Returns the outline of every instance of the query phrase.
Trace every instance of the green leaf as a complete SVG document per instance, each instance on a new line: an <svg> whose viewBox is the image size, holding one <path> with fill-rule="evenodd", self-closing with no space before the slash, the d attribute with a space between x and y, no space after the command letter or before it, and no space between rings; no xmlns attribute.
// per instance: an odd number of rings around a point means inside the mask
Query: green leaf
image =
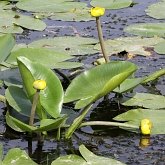
<svg viewBox="0 0 165 165"><path fill-rule="evenodd" d="M10 149L4 159L3 162L4 165L12 165L10 164L17 165L23 165L21 164L28 165L37 165L37 163L36 163L30 158L26 152L18 148L13 148L15 149Z"/></svg>
<svg viewBox="0 0 165 165"><path fill-rule="evenodd" d="M29 60L37 62L47 66L47 67L54 68L56 65L56 63L64 61L70 59L75 58L65 53L61 53L53 50L41 48L21 48L15 51L12 51L12 52L8 58L7 58L6 62L15 65L17 65L17 57L23 56L29 59Z"/></svg>
<svg viewBox="0 0 165 165"><path fill-rule="evenodd" d="M100 0L102 1L98 0L93 0L90 2L91 6L97 7L96 6L102 7L106 9L118 9L128 7L131 5L132 1L133 0L123 0L125 1L121 0L107 0L109 1L105 0Z"/></svg>
<svg viewBox="0 0 165 165"><path fill-rule="evenodd" d="M44 119L40 121L40 127L37 129L35 130L40 132L47 131L48 131L59 128L65 121L67 116L65 114L65 116L57 118L58 119Z"/></svg>
<svg viewBox="0 0 165 165"><path fill-rule="evenodd" d="M85 160L81 157L80 156L71 154L72 155L62 156L60 157L55 160L50 164L52 165L88 165Z"/></svg>
<svg viewBox="0 0 165 165"><path fill-rule="evenodd" d="M7 35L0 36L0 63L4 61L8 56L13 48L15 44L15 40L13 36L11 34L7 34Z"/></svg>
<svg viewBox="0 0 165 165"><path fill-rule="evenodd" d="M124 164L114 159L107 158L102 156L98 156L93 153L87 149L84 145L80 145L79 150L84 159L87 161L87 164L96 165L101 165L99 164L108 165L124 165Z"/></svg>
<svg viewBox="0 0 165 165"><path fill-rule="evenodd" d="M80 8L74 9L67 12L59 13L55 13L50 15L49 17L54 20L70 21L86 21L95 20L95 18L91 16L90 12L89 12L90 10L91 9L86 7L81 9Z"/></svg>
<svg viewBox="0 0 165 165"><path fill-rule="evenodd" d="M158 54L165 55L165 41L159 43L154 47L154 51L158 53Z"/></svg>
<svg viewBox="0 0 165 165"><path fill-rule="evenodd" d="M151 120L151 121L153 125L151 132L151 134L165 134L165 119L164 121L165 111L163 110L159 110L143 109L132 109L134 110L130 110L126 112L115 117L114 120L119 121L126 121L126 123L131 124L133 124L137 126L140 126L140 123L142 119L146 119L146 118L150 120Z"/></svg>
<svg viewBox="0 0 165 165"><path fill-rule="evenodd" d="M47 87L43 90L40 91L40 102L42 106L46 111L49 114L54 118L59 117L60 114L63 101L63 89L60 81L53 71L42 65L38 63L29 61L27 58L23 57L18 57L18 64L23 80L23 82L29 97L31 97L34 95L35 91L32 84L33 84L34 80L41 79L46 81ZM31 78L32 77L29 82L29 74Z"/></svg>
<svg viewBox="0 0 165 165"><path fill-rule="evenodd" d="M153 81L164 75L165 75L165 69L161 69L157 71L156 71L148 76L143 80L141 84L143 84L147 83L151 81Z"/></svg>
<svg viewBox="0 0 165 165"><path fill-rule="evenodd" d="M26 15L23 15L19 13L12 11L8 10L6 11L1 11L0 20L0 32L5 33L22 33L23 31L22 27L33 30L43 31L46 27L46 24L42 21Z"/></svg>
<svg viewBox="0 0 165 165"><path fill-rule="evenodd" d="M71 83L67 89L65 95L65 102L71 102L71 101L88 99L88 97L91 101L90 102L96 101L96 100L107 94L117 87L118 86L129 76L137 69L135 65L133 63L121 61L114 61L109 63L97 66L89 70L84 72L75 78ZM86 105L90 103L88 101Z"/></svg>
<svg viewBox="0 0 165 165"><path fill-rule="evenodd" d="M8 126L9 126L14 130L18 132L33 132L37 129L36 128L27 124L26 124L23 122L13 117L8 113L10 112L7 112L6 115L6 121Z"/></svg>
<svg viewBox="0 0 165 165"><path fill-rule="evenodd" d="M99 164L108 165L124 165L124 164L116 160L100 156L98 156L94 154L90 151L83 145L82 144L79 148L80 154L81 152L82 157L76 155L70 154L72 155L63 156L58 158L54 161L53 161L51 165L58 165L56 164L61 165L101 165Z"/></svg>
<svg viewBox="0 0 165 165"><path fill-rule="evenodd" d="M39 47L52 49L59 52L63 53L67 53L73 55L82 55L93 54L99 51L97 51L93 49L93 44L94 46L97 42L98 44L98 40L92 38L82 37L65 36L63 37L57 37L45 39L38 40L33 42L28 45L28 47Z"/></svg>
<svg viewBox="0 0 165 165"><path fill-rule="evenodd" d="M165 12L161 12L164 11L165 11L165 1L162 1L152 4L149 6L148 7L145 11L147 15L148 15L154 18L159 19L165 19Z"/></svg>
<svg viewBox="0 0 165 165"><path fill-rule="evenodd" d="M152 109L160 109L165 108L165 96L157 95L146 93L137 93L131 98L126 98L122 101L122 105L127 106L136 106Z"/></svg>
<svg viewBox="0 0 165 165"><path fill-rule="evenodd" d="M138 35L146 37L152 37L154 36L165 37L165 23L137 23L139 24L134 24L129 26L124 29L124 31L135 35Z"/></svg>
<svg viewBox="0 0 165 165"><path fill-rule="evenodd" d="M30 116L31 110L32 105L30 101L27 97L22 88L21 88L14 86L9 86L6 90L5 92L5 96L9 105L15 109L15 110L21 114L26 116Z"/></svg>
<svg viewBox="0 0 165 165"><path fill-rule="evenodd" d="M134 37L121 37L111 40L106 40L105 43L106 49L109 55L120 53L120 52L125 51L129 53L134 55L134 54L146 56L150 56L151 54L152 53L148 51L144 48L147 47L152 47L158 43L164 41L164 39L157 37L150 38ZM94 46L94 49L99 50L101 50L99 43Z"/></svg>
<svg viewBox="0 0 165 165"><path fill-rule="evenodd" d="M30 11L35 12L49 12L47 13L54 12L65 12L76 9L77 8L81 8L81 9L87 6L87 4L86 3L78 2L73 2L73 0L44 0L41 4L41 1L39 0L25 0L18 2L16 5L16 7L22 10Z"/></svg>
<svg viewBox="0 0 165 165"><path fill-rule="evenodd" d="M129 91L133 89L137 86L141 84L142 81L143 83L144 78L134 78L130 79L127 79L116 88L112 91L119 93L124 93Z"/></svg>
<svg viewBox="0 0 165 165"><path fill-rule="evenodd" d="M55 64L54 68L61 69L71 69L81 67L85 64L77 62L71 62L65 61L67 62L60 62Z"/></svg>

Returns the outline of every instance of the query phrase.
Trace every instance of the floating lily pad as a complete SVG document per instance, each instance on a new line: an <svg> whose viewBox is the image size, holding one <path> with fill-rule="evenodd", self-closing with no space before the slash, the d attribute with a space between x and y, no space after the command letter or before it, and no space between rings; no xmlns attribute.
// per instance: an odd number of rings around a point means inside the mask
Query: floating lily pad
<svg viewBox="0 0 165 165"><path fill-rule="evenodd" d="M58 158L54 161L53 161L51 165L58 165L56 164L61 165L89 165L89 164L93 165L97 165L101 164L106 165L124 165L124 164L114 159L109 158L101 156L98 156L93 153L87 149L84 145L81 145L79 148L80 154L81 152L82 157L81 157L77 155L71 154L72 155L63 156Z"/></svg>
<svg viewBox="0 0 165 165"><path fill-rule="evenodd" d="M33 30L43 31L46 28L46 24L42 21L26 15L23 15L19 13L11 11L1 11L0 18L0 32L5 33L22 33L23 31L23 29L21 27Z"/></svg>
<svg viewBox="0 0 165 165"><path fill-rule="evenodd" d="M95 7L96 6L104 7L106 9L118 9L128 7L131 5L132 1L133 0L123 0L125 1L121 0L92 0L90 3L91 5Z"/></svg>
<svg viewBox="0 0 165 165"><path fill-rule="evenodd" d="M122 114L121 114L114 118L114 120L119 121L124 121L128 124L133 124L139 126L140 126L140 121L143 119L147 118L147 119L151 120L153 126L151 130L151 134L165 134L165 119L164 121L165 111L163 110L159 110L143 109L132 109L134 110L130 110Z"/></svg>
<svg viewBox="0 0 165 165"><path fill-rule="evenodd" d="M164 39L158 37L150 38L132 37L120 37L122 38L118 38L111 40L109 40L105 41L105 43L106 49L109 55L115 54L119 53L123 51L127 51L128 53L140 55L146 56L150 56L152 54L149 51L145 50L145 47L152 47L158 43L162 41L164 41ZM100 45L101 44L98 44L94 46L94 49L99 50L101 50Z"/></svg>
<svg viewBox="0 0 165 165"><path fill-rule="evenodd" d="M95 19L93 16L92 18L89 11L90 9L86 7L86 8L81 9L77 8L79 9L74 9L67 12L59 13L50 14L52 15L48 17L54 20L70 21L84 21L95 20Z"/></svg>
<svg viewBox="0 0 165 165"><path fill-rule="evenodd" d="M15 51L11 52L10 56L7 58L6 62L15 65L17 65L17 57L22 56L23 56L29 59L29 60L38 62L47 66L51 68L55 67L56 65L56 63L60 62L74 58L74 57L69 55L65 53L61 53L53 50L41 48L21 48Z"/></svg>
<svg viewBox="0 0 165 165"><path fill-rule="evenodd" d="M165 1L160 1L162 2L155 3L149 6L148 7L145 11L147 15L148 15L154 18L159 19L165 19L165 12L162 11L165 11Z"/></svg>
<svg viewBox="0 0 165 165"><path fill-rule="evenodd" d="M161 37L165 37L165 23L137 23L139 24L134 24L129 26L124 29L124 31L132 34L137 35L148 37L158 36Z"/></svg>
<svg viewBox="0 0 165 165"><path fill-rule="evenodd" d="M30 11L35 12L49 12L47 13L54 12L66 12L74 9L81 8L81 9L87 6L87 4L82 2L75 2L72 0L46 0L42 1L42 4L40 0L23 0L25 1L21 1L16 4L16 7L22 10Z"/></svg>
<svg viewBox="0 0 165 165"><path fill-rule="evenodd" d="M154 51L158 53L158 54L165 55L165 41L159 43L154 47Z"/></svg>
<svg viewBox="0 0 165 165"><path fill-rule="evenodd" d="M63 37L57 37L53 38L43 39L36 41L33 42L28 45L30 47L36 47L47 48L52 49L58 51L62 53L62 52L67 53L73 55L87 55L97 53L98 51L93 49L93 44L94 46L97 42L98 44L98 40L92 38L78 37L74 37L67 36Z"/></svg>
<svg viewBox="0 0 165 165"><path fill-rule="evenodd" d="M165 108L165 96L160 95L156 95L147 93L137 93L131 98L127 98L123 99L122 104L122 105L127 106L136 106L152 109L161 109Z"/></svg>
<svg viewBox="0 0 165 165"><path fill-rule="evenodd" d="M15 165L13 164L17 165L15 164L20 165L22 164L27 165L36 165L38 164L34 162L28 155L25 151L18 148L13 148L12 150L11 148L5 157L2 164L7 165L11 164Z"/></svg>

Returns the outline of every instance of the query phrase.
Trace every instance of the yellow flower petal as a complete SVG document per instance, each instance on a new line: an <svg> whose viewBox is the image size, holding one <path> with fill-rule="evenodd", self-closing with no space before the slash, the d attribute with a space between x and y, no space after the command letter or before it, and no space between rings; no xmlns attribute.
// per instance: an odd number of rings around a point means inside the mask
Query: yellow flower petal
<svg viewBox="0 0 165 165"><path fill-rule="evenodd" d="M95 17L99 17L103 15L104 15L105 11L105 8L98 7L95 7L91 8L91 16Z"/></svg>
<svg viewBox="0 0 165 165"><path fill-rule="evenodd" d="M142 120L141 121L140 126L141 132L143 135L147 135L151 134L152 122L148 119L144 119Z"/></svg>
<svg viewBox="0 0 165 165"><path fill-rule="evenodd" d="M46 81L44 80L36 80L35 82L34 80L33 87L36 89L41 90L45 89L46 85Z"/></svg>

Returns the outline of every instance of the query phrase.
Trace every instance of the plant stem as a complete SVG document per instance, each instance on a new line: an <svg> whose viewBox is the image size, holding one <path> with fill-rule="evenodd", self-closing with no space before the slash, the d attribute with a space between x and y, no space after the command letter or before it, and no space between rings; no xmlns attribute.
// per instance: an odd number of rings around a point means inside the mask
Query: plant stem
<svg viewBox="0 0 165 165"><path fill-rule="evenodd" d="M104 58L107 64L109 61L109 60L105 47L103 36L101 25L100 21L100 17L96 17L96 21L98 34L99 39L102 52Z"/></svg>
<svg viewBox="0 0 165 165"><path fill-rule="evenodd" d="M65 138L67 139L71 138L71 137L74 132L79 126L86 115L90 109L92 105L93 104L90 104L85 107L84 108L81 113L81 115L80 115L74 120L72 124L68 129L65 134Z"/></svg>
<svg viewBox="0 0 165 165"><path fill-rule="evenodd" d="M124 123L114 122L98 121L88 121L90 122L85 122L81 124L80 123L79 129L81 127L88 126L97 125L110 126L125 127L130 128L139 129L139 127L135 125L128 124Z"/></svg>
<svg viewBox="0 0 165 165"><path fill-rule="evenodd" d="M32 108L31 109L31 113L29 123L30 126L33 126L35 114L36 108L38 102L40 90L37 89L36 93L34 94Z"/></svg>

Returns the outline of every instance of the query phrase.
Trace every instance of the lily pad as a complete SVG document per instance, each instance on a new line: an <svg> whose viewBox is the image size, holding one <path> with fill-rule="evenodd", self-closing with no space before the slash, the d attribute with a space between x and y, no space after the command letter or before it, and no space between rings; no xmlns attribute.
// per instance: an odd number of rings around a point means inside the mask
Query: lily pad
<svg viewBox="0 0 165 165"><path fill-rule="evenodd" d="M111 40L106 40L105 43L106 49L109 55L115 54L119 53L123 51L126 51L131 54L134 54L146 56L150 56L152 54L149 51L145 50L145 47L152 47L158 43L164 41L164 39L157 37L150 38L132 37L122 37ZM101 44L96 44L94 47L94 49L99 50L101 50L100 45Z"/></svg>
<svg viewBox="0 0 165 165"><path fill-rule="evenodd" d="M28 155L25 151L18 148L12 148L14 149L10 149L4 159L2 164L7 165L15 164L16 165L20 165L22 164L27 165L31 164L29 165L36 165L38 164L34 162Z"/></svg>
<svg viewBox="0 0 165 165"><path fill-rule="evenodd" d="M154 18L159 19L165 19L165 12L161 12L164 11L165 11L165 1L160 1L160 2L152 4L153 5L147 6L149 7L145 10L146 14Z"/></svg>
<svg viewBox="0 0 165 165"><path fill-rule="evenodd" d="M43 31L46 28L46 24L42 21L26 15L23 15L19 13L12 11L1 11L0 18L0 32L5 33L22 33L23 31L23 29L21 27L33 30Z"/></svg>
<svg viewBox="0 0 165 165"><path fill-rule="evenodd" d="M81 9L77 8L79 9L74 9L67 12L59 13L55 13L50 15L49 18L53 19L54 20L70 21L86 21L95 20L95 18L91 16L89 11L90 9L91 8L86 8L88 7Z"/></svg>
<svg viewBox="0 0 165 165"><path fill-rule="evenodd" d="M152 37L154 36L165 37L165 23L137 23L139 24L134 24L129 26L124 29L124 31L135 35L138 35L146 37Z"/></svg>
<svg viewBox="0 0 165 165"><path fill-rule="evenodd" d="M154 51L158 53L158 54L165 55L165 41L159 43L154 47Z"/></svg>
<svg viewBox="0 0 165 165"><path fill-rule="evenodd" d="M41 48L21 48L15 51L12 51L10 55L7 59L6 62L14 65L17 65L17 57L22 56L26 57L27 58L32 61L35 61L44 65L45 65L50 68L55 68L56 64L56 63L60 62L74 58L74 57L69 55L65 53L61 53L53 50Z"/></svg>
<svg viewBox="0 0 165 165"><path fill-rule="evenodd" d="M102 156L98 156L93 153L87 149L84 145L81 145L79 148L80 154L81 152L82 157L72 154L71 155L63 156L58 158L54 161L53 161L51 165L58 165L56 164L61 165L101 165L99 164L108 165L124 165L124 164L114 159L108 158Z"/></svg>
<svg viewBox="0 0 165 165"><path fill-rule="evenodd" d="M131 110L130 110L115 117L114 120L118 121L122 121L122 122L126 121L124 122L128 124L133 124L137 126L141 126L140 125L141 120L146 118L150 120L151 120L153 126L151 132L151 134L165 134L165 119L164 121L165 111L163 110L141 109L133 109Z"/></svg>
<svg viewBox="0 0 165 165"><path fill-rule="evenodd" d="M39 48L37 47L53 49L54 50L63 53L67 53L73 55L87 55L97 53L98 51L93 49L93 44L94 46L97 42L98 44L98 40L92 38L80 37L65 36L63 37L59 37L44 39L38 40L33 42L28 45L28 47L32 47Z"/></svg>
<svg viewBox="0 0 165 165"><path fill-rule="evenodd" d="M125 1L121 0L93 0L89 3L93 6L96 7L96 6L103 7L106 9L118 9L128 7L131 5L132 1L133 0L123 0Z"/></svg>
<svg viewBox="0 0 165 165"><path fill-rule="evenodd" d="M126 98L122 101L122 105L127 106L136 106L152 109L161 109L165 108L165 96L160 95L156 95L147 93L137 93L131 98Z"/></svg>
<svg viewBox="0 0 165 165"><path fill-rule="evenodd" d="M81 9L87 6L87 4L82 2L75 2L72 0L46 0L42 1L42 4L40 0L25 0L18 2L16 5L16 7L22 10L24 10L34 12L49 12L47 13L54 12L66 12L74 9L81 8Z"/></svg>

